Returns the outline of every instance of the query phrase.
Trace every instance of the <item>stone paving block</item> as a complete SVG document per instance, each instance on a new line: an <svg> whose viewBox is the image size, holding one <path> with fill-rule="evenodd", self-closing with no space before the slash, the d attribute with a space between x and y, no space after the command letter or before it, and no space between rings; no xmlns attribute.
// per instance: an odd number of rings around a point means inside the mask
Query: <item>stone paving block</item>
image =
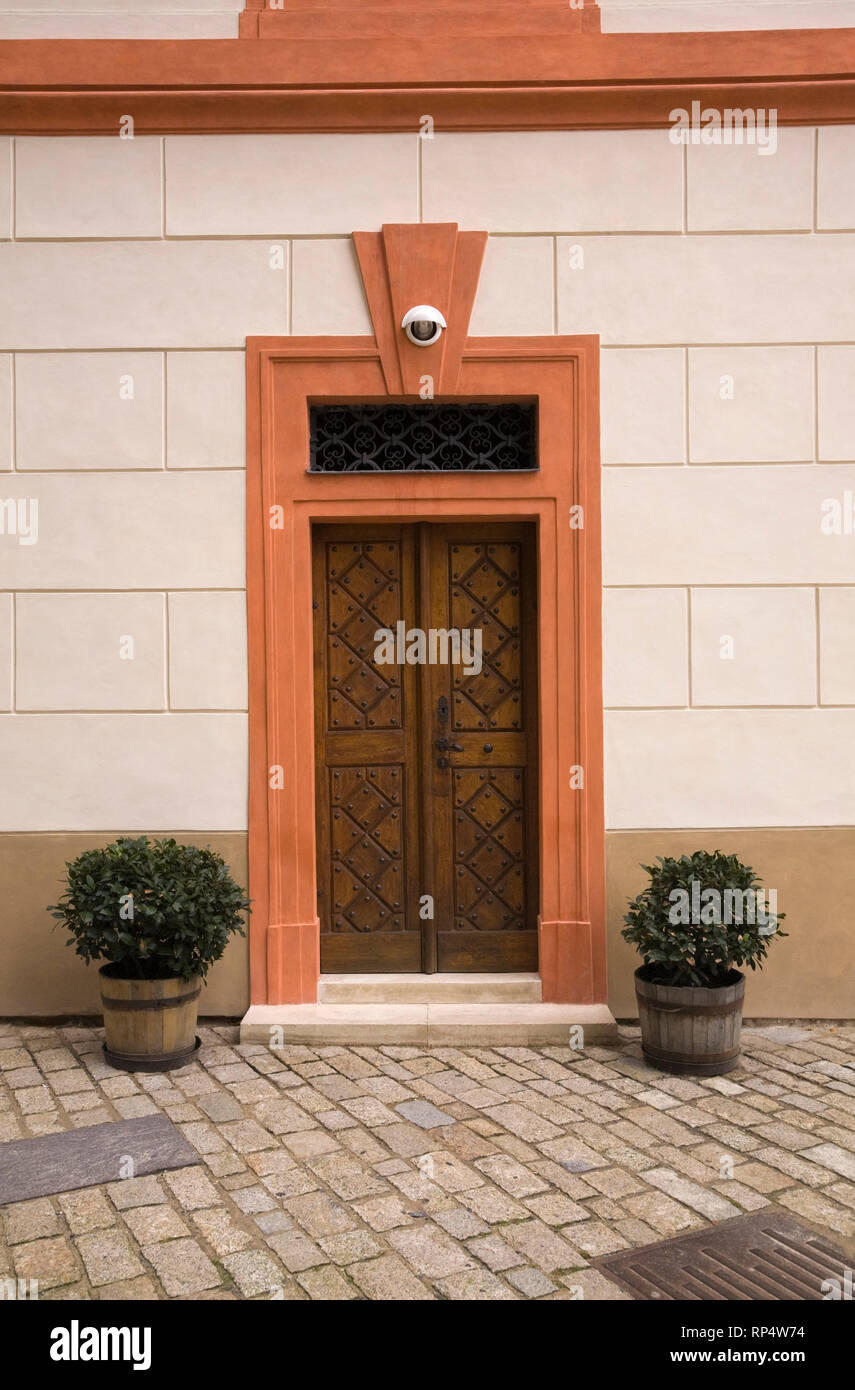
<svg viewBox="0 0 855 1390"><path fill-rule="evenodd" d="M496 1155L477 1160L474 1166L510 1195L514 1197L522 1197L529 1196L548 1189L548 1183L535 1173L507 1155Z"/></svg>
<svg viewBox="0 0 855 1390"><path fill-rule="evenodd" d="M550 1226L560 1226L575 1222L586 1221L590 1213L581 1205L562 1193L547 1193L527 1198L524 1204L530 1212Z"/></svg>
<svg viewBox="0 0 855 1390"><path fill-rule="evenodd" d="M510 1271L507 1275L509 1281L529 1298L537 1298L555 1292L556 1286L541 1270L530 1267Z"/></svg>
<svg viewBox="0 0 855 1390"><path fill-rule="evenodd" d="M331 1265L326 1265L305 1271L297 1275L297 1281L313 1301L346 1301L357 1300L363 1297L359 1290L338 1270Z"/></svg>
<svg viewBox="0 0 855 1390"><path fill-rule="evenodd" d="M629 1243L626 1239L600 1220L589 1220L569 1227L566 1233L575 1246L586 1256L593 1258L627 1248Z"/></svg>
<svg viewBox="0 0 855 1390"><path fill-rule="evenodd" d="M389 1149L375 1134L358 1125L342 1132L337 1136L340 1147L348 1150L371 1165L381 1162L389 1157ZM325 1136L326 1143L325 1148L329 1143L330 1136ZM290 1139L284 1139L285 1144L291 1143ZM385 1131L381 1129L377 1132L381 1134Z"/></svg>
<svg viewBox="0 0 855 1390"><path fill-rule="evenodd" d="M264 1078L256 1076L254 1080L230 1084L229 1091L232 1097L241 1105L250 1105L278 1095L278 1089L272 1082Z"/></svg>
<svg viewBox="0 0 855 1390"><path fill-rule="evenodd" d="M413 1098L412 1091L391 1076L385 1075L365 1078L362 1084L366 1092L389 1106Z"/></svg>
<svg viewBox="0 0 855 1390"><path fill-rule="evenodd" d="M776 1202L801 1215L847 1237L855 1236L855 1212L841 1206L822 1193L801 1188L792 1188L776 1196Z"/></svg>
<svg viewBox="0 0 855 1390"><path fill-rule="evenodd" d="M475 1214L463 1207L446 1212L436 1212L433 1218L444 1230L457 1239L464 1239L489 1231L489 1225Z"/></svg>
<svg viewBox="0 0 855 1390"><path fill-rule="evenodd" d="M15 1094L16 1102L25 1115L54 1110L55 1106L53 1096L45 1084L18 1090Z"/></svg>
<svg viewBox="0 0 855 1390"><path fill-rule="evenodd" d="M318 1191L285 1200L285 1208L302 1227L313 1237L332 1236L349 1230L358 1224L356 1219L346 1206L325 1193Z"/></svg>
<svg viewBox="0 0 855 1390"><path fill-rule="evenodd" d="M319 1244L331 1261L338 1265L348 1265L357 1261L362 1261L382 1252L384 1247L378 1239L368 1231L357 1230L343 1234L320 1239Z"/></svg>
<svg viewBox="0 0 855 1390"><path fill-rule="evenodd" d="M773 1193L794 1185L796 1180L775 1168L756 1162L740 1164L734 1168L734 1179L760 1193Z"/></svg>
<svg viewBox="0 0 855 1390"><path fill-rule="evenodd" d="M266 1235L274 1234L283 1231L293 1229L294 1223L285 1212L278 1208L276 1209L252 1214L252 1220L255 1226Z"/></svg>
<svg viewBox="0 0 855 1390"><path fill-rule="evenodd" d="M801 1151L811 1143L811 1134L804 1129L781 1122L772 1122L754 1126L753 1132L767 1143L771 1143L778 1147L794 1151Z"/></svg>
<svg viewBox="0 0 855 1390"><path fill-rule="evenodd" d="M316 1118L321 1125L333 1131L353 1127L357 1122L354 1117L338 1110L316 1112Z"/></svg>
<svg viewBox="0 0 855 1390"><path fill-rule="evenodd" d="M492 1273L483 1269L466 1269L435 1281L436 1286L448 1299L456 1301L515 1301L516 1295Z"/></svg>
<svg viewBox="0 0 855 1390"><path fill-rule="evenodd" d="M246 1231L236 1225L230 1212L221 1206L196 1211L191 1219L203 1237L219 1257L246 1249L253 1241L253 1237Z"/></svg>
<svg viewBox="0 0 855 1390"><path fill-rule="evenodd" d="M165 1174L165 1181L183 1209L191 1211L218 1205L220 1200L217 1190L201 1168L189 1168Z"/></svg>
<svg viewBox="0 0 855 1390"><path fill-rule="evenodd" d="M242 1162L240 1157L230 1149L224 1147L222 1151L204 1156L204 1163L212 1175L217 1178L222 1178L245 1171L245 1166Z"/></svg>
<svg viewBox="0 0 855 1390"><path fill-rule="evenodd" d="M171 1296L193 1295L218 1286L222 1283L220 1275L199 1244L190 1237L162 1242L143 1247L143 1255L153 1266L167 1293Z"/></svg>
<svg viewBox="0 0 855 1390"><path fill-rule="evenodd" d="M259 1123L272 1134L278 1135L316 1128L316 1121L299 1106L285 1096L276 1098L260 1102L254 1108L254 1114Z"/></svg>
<svg viewBox="0 0 855 1390"><path fill-rule="evenodd" d="M524 1106L508 1102L502 1105L490 1108L486 1113L499 1124L525 1140L536 1141L557 1138L561 1133L561 1129L550 1121L534 1114Z"/></svg>
<svg viewBox="0 0 855 1390"><path fill-rule="evenodd" d="M394 1255L386 1255L375 1259L349 1265L349 1275L369 1299L380 1301L430 1301L436 1296L411 1273L401 1259Z"/></svg>
<svg viewBox="0 0 855 1390"><path fill-rule="evenodd" d="M63 1238L48 1238L34 1240L14 1247L12 1253L15 1274L20 1279L34 1280L38 1282L40 1296L45 1291L78 1281L82 1272L79 1261L70 1242Z"/></svg>
<svg viewBox="0 0 855 1390"><path fill-rule="evenodd" d="M824 1195L831 1197L849 1207L855 1209L855 1185L847 1182L832 1183L827 1189L824 1189Z"/></svg>
<svg viewBox="0 0 855 1390"><path fill-rule="evenodd" d="M117 1099L113 1102L116 1110L124 1119L132 1119L159 1114L157 1105L148 1097L141 1095L137 1095Z"/></svg>
<svg viewBox="0 0 855 1390"><path fill-rule="evenodd" d="M771 1167L777 1169L809 1187L821 1187L829 1181L829 1170L819 1165L815 1164L792 1152L775 1146L770 1146L756 1150L754 1158Z"/></svg>
<svg viewBox="0 0 855 1390"><path fill-rule="evenodd" d="M692 1211L663 1192L648 1192L624 1198L623 1206L634 1215L640 1218L662 1238L704 1225L703 1221Z"/></svg>
<svg viewBox="0 0 855 1390"><path fill-rule="evenodd" d="M189 1229L181 1217L166 1204L149 1207L135 1207L123 1212L123 1220L138 1243L142 1245L189 1235Z"/></svg>
<svg viewBox="0 0 855 1390"><path fill-rule="evenodd" d="M728 1200L733 1201L745 1212L752 1212L770 1204L768 1199L749 1187L744 1186L733 1179L725 1179L713 1184L714 1189Z"/></svg>
<svg viewBox="0 0 855 1390"><path fill-rule="evenodd" d="M467 1241L467 1247L474 1255L491 1269L499 1272L524 1264L524 1257L504 1241L498 1232L493 1233Z"/></svg>
<svg viewBox="0 0 855 1390"><path fill-rule="evenodd" d="M435 1183L445 1191L451 1193L462 1193L483 1185L484 1181L482 1176L463 1163L453 1154L445 1150L435 1150L421 1157L418 1164L420 1171L424 1172L430 1181Z"/></svg>
<svg viewBox="0 0 855 1390"><path fill-rule="evenodd" d="M423 1129L430 1129L454 1123L454 1117L425 1100L413 1100L400 1103L395 1106L395 1110L407 1120Z"/></svg>
<svg viewBox="0 0 855 1390"><path fill-rule="evenodd" d="M504 1192L490 1186L485 1186L467 1191L465 1199L467 1207L491 1224L523 1219L528 1215L527 1208Z"/></svg>
<svg viewBox="0 0 855 1390"><path fill-rule="evenodd" d="M412 1202L407 1202L395 1195L387 1195L355 1203L354 1208L364 1222L376 1231L385 1232L394 1228L410 1224L414 1215L421 1214Z"/></svg>
<svg viewBox="0 0 855 1390"><path fill-rule="evenodd" d="M280 1289L286 1280L280 1265L269 1255L262 1251L244 1251L225 1255L223 1259L223 1264L235 1281L243 1294L248 1297Z"/></svg>
<svg viewBox="0 0 855 1390"><path fill-rule="evenodd" d="M12 1090L22 1090L41 1086L45 1079L35 1066L31 1066L8 1071L3 1074L3 1079Z"/></svg>
<svg viewBox="0 0 855 1390"><path fill-rule="evenodd" d="M831 1143L821 1144L800 1150L801 1155L805 1160L818 1164L847 1179L855 1180L855 1153Z"/></svg>
<svg viewBox="0 0 855 1390"><path fill-rule="evenodd" d="M275 1150L260 1151L246 1156L246 1161L249 1168L260 1176L292 1170L297 1166L293 1157L283 1147Z"/></svg>
<svg viewBox="0 0 855 1390"><path fill-rule="evenodd" d="M323 1155L309 1160L308 1166L322 1182L333 1189L339 1197L350 1200L386 1191L388 1186L384 1181L367 1169L355 1158L348 1154L336 1153Z"/></svg>
<svg viewBox="0 0 855 1390"><path fill-rule="evenodd" d="M644 1185L637 1176L617 1168L606 1168L587 1171L584 1180L584 1184L608 1197L619 1198L644 1190Z"/></svg>
<svg viewBox="0 0 855 1390"><path fill-rule="evenodd" d="M115 1211L102 1192L93 1187L59 1195L57 1200L72 1234L77 1235L112 1226L116 1220Z"/></svg>
<svg viewBox="0 0 855 1390"><path fill-rule="evenodd" d="M232 1192L232 1199L242 1212L249 1214L264 1213L279 1209L279 1203L263 1185L259 1184L243 1188Z"/></svg>
<svg viewBox="0 0 855 1390"><path fill-rule="evenodd" d="M81 1235L77 1240L76 1245L84 1264L89 1281L94 1286L102 1285L120 1280L135 1278L145 1272L123 1231L114 1228Z"/></svg>
<svg viewBox="0 0 855 1390"><path fill-rule="evenodd" d="M319 1128L280 1136L280 1142L285 1145L289 1153L293 1155L296 1160L302 1160L317 1155L331 1153L341 1149L343 1143L335 1136Z"/></svg>
<svg viewBox="0 0 855 1390"><path fill-rule="evenodd" d="M210 1120L219 1123L243 1119L243 1108L232 1095L225 1091L216 1091L198 1096L197 1103Z"/></svg>
<svg viewBox="0 0 855 1390"><path fill-rule="evenodd" d="M296 1273L326 1263L327 1257L312 1240L296 1230L278 1233L267 1238L267 1243L277 1254L289 1271Z"/></svg>
<svg viewBox="0 0 855 1390"><path fill-rule="evenodd" d="M581 1291L581 1298L585 1301L632 1301L630 1294L608 1279L597 1269L584 1269L561 1276L561 1282L568 1288ZM576 1293L578 1299L580 1294Z"/></svg>
<svg viewBox="0 0 855 1390"><path fill-rule="evenodd" d="M147 1276L140 1276L135 1279L122 1280L98 1287L94 1291L95 1298L104 1301L157 1301L161 1296L153 1280Z"/></svg>
<svg viewBox="0 0 855 1390"><path fill-rule="evenodd" d="M761 1149L763 1141L754 1135L750 1135L738 1129L733 1125L721 1122L709 1123L705 1126L705 1133L718 1140L728 1148L741 1153L755 1153Z"/></svg>
<svg viewBox="0 0 855 1390"><path fill-rule="evenodd" d="M211 1069L214 1078L224 1084L246 1081L253 1081L257 1075L247 1063L239 1061L221 1066L216 1066Z"/></svg>
<svg viewBox="0 0 855 1390"><path fill-rule="evenodd" d="M3 1219L7 1244L12 1245L45 1237L58 1236L61 1232L61 1224L56 1209L47 1198L13 1204L5 1208Z"/></svg>
<svg viewBox="0 0 855 1390"><path fill-rule="evenodd" d="M584 1266L587 1262L583 1255L566 1240L539 1220L533 1219L506 1227L503 1231L503 1236L511 1246L540 1268L549 1273L555 1270Z"/></svg>
<svg viewBox="0 0 855 1390"><path fill-rule="evenodd" d="M566 1165L573 1165L571 1171L584 1172L591 1168L604 1167L609 1166L602 1155L574 1135L566 1135L559 1139L546 1141L540 1146L545 1154Z"/></svg>
<svg viewBox="0 0 855 1390"><path fill-rule="evenodd" d="M287 1171L270 1174L262 1178L263 1185L274 1195L282 1198L298 1195L318 1189L320 1185L313 1175L295 1166Z"/></svg>
<svg viewBox="0 0 855 1390"><path fill-rule="evenodd" d="M465 1248L456 1243L448 1234L431 1223L420 1222L391 1230L387 1236L389 1242L418 1274L431 1279L439 1278L463 1269L475 1268L475 1262Z"/></svg>
<svg viewBox="0 0 855 1390"><path fill-rule="evenodd" d="M138 1206L155 1205L166 1201L166 1195L158 1178L154 1176L129 1178L110 1184L105 1191L115 1207L120 1210Z"/></svg>

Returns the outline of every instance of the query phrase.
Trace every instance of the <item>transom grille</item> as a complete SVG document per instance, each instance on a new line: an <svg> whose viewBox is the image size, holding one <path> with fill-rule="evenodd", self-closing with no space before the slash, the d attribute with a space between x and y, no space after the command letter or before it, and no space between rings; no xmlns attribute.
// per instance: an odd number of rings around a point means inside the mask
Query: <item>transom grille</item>
<svg viewBox="0 0 855 1390"><path fill-rule="evenodd" d="M365 472L466 471L536 471L535 405L512 403L328 405L310 407L310 472L323 473Z"/></svg>

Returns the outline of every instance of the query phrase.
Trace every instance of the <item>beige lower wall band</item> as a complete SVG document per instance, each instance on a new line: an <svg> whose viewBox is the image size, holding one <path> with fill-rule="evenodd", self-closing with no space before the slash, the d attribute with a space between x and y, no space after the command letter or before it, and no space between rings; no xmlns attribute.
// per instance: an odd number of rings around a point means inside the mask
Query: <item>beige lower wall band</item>
<svg viewBox="0 0 855 1390"><path fill-rule="evenodd" d="M767 889L776 888L788 938L772 944L764 972L748 973L745 1012L747 1018L855 1018L855 827L845 828L632 831L610 832L606 838L608 907L609 1006L617 1018L635 1017L633 974L638 957L620 938L627 898L641 890L646 879L640 864L654 862L656 855L677 855L701 848L737 854L755 869ZM124 832L104 833L8 833L0 835L0 1016L56 1017L100 1012L97 968L87 967L65 944L65 932L45 910L61 893L65 861ZM210 973L200 999L200 1014L240 1017L249 1005L247 941L237 937ZM246 885L246 836L242 833L174 833L180 841L211 847L223 856L239 884Z"/></svg>

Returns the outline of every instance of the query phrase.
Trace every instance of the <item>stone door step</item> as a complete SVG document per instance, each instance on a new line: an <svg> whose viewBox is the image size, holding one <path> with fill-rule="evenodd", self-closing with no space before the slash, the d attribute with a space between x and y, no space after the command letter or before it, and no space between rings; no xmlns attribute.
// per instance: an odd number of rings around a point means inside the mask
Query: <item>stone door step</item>
<svg viewBox="0 0 855 1390"><path fill-rule="evenodd" d="M240 1040L244 1043L260 1043L270 1046L293 1043L306 1044L445 1046L561 1045L579 1047L590 1042L610 1039L617 1036L616 1022L606 1005L519 1003L447 1003L365 1004L320 1002L315 1004L251 1006L241 1023ZM582 1028L582 1037L570 1030Z"/></svg>
<svg viewBox="0 0 855 1390"><path fill-rule="evenodd" d="M319 977L318 1002L326 1004L412 1004L445 1003L480 1004L541 1003L541 977L535 973L437 973L429 974L327 974Z"/></svg>

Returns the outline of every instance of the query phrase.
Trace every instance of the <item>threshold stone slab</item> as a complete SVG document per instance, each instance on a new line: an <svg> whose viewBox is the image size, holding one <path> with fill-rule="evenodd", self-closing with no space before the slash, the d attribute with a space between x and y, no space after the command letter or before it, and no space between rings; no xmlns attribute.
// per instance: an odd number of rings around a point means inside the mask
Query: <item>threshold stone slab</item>
<svg viewBox="0 0 855 1390"><path fill-rule="evenodd" d="M199 1164L199 1156L168 1117L160 1114L69 1130L62 1133L8 1142L0 1145L0 1206L119 1180L128 1171L128 1158L133 1162L133 1177Z"/></svg>
<svg viewBox="0 0 855 1390"><path fill-rule="evenodd" d="M387 1044L425 1046L562 1045L574 1044L577 1030L582 1027L585 1043L616 1038L617 1030L613 1016L605 1004L575 1004L502 1002L494 1003L358 1003L336 1004L321 1002L309 1004L275 1005L252 1005L241 1022L240 1042L265 1044L275 1048L283 1043L365 1045Z"/></svg>

